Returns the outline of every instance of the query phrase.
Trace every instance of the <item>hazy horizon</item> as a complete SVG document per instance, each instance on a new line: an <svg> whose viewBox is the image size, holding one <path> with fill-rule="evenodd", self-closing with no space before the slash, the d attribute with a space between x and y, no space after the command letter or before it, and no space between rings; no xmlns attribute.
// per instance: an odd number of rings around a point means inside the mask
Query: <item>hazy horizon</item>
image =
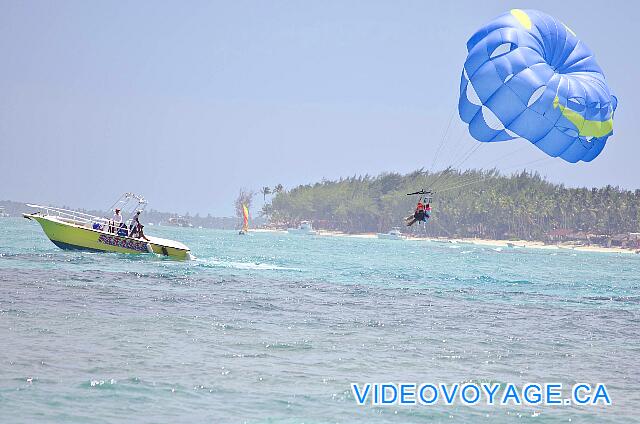
<svg viewBox="0 0 640 424"><path fill-rule="evenodd" d="M565 21L594 52L620 102L615 118L614 132L601 156L586 164L568 164L559 159L541 160L544 155L521 140L484 146L460 166L471 169L488 164L509 174L524 164L555 182L570 186L640 188L636 162L640 147L632 141L640 122L635 116L638 85L632 72L639 64L629 41L636 38L634 17L639 8L634 2L601 9L596 2L460 2L434 5L424 2L325 2L321 3L273 2L157 2L114 3L1 1L0 46L6 57L0 75L0 165L4 182L0 189L0 199L105 210L124 191L144 193L153 210L219 216L233 216L233 202L240 188L254 189L282 184L287 188L328 179L386 172L406 173L421 168L429 169L453 113L443 152L435 163L437 170L459 161L457 154L473 144L455 111L468 36L487 21L513 7L540 9Z"/></svg>

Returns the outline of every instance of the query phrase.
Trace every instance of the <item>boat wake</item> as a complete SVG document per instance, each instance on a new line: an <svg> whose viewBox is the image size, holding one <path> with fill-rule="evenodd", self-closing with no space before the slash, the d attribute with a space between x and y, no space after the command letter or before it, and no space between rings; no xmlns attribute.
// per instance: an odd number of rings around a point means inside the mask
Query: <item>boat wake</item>
<svg viewBox="0 0 640 424"><path fill-rule="evenodd" d="M215 259L211 258L207 259L203 259L197 258L195 261L200 265L204 267L213 268L239 269L242 270L281 271L303 272L301 269L290 267L285 267L273 264L265 263L248 262L228 261Z"/></svg>

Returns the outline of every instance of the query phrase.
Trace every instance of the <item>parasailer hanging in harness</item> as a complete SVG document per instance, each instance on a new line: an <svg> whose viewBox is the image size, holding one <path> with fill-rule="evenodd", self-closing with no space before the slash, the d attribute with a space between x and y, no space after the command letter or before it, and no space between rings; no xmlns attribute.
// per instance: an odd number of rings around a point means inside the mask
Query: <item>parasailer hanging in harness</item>
<svg viewBox="0 0 640 424"><path fill-rule="evenodd" d="M420 192L410 193L406 195L414 195L418 194L421 195L419 199L415 210L413 214L405 218L407 226L411 226L416 222L422 222L426 224L431 217L431 213L430 200L431 192L426 192L423 190L418 191Z"/></svg>

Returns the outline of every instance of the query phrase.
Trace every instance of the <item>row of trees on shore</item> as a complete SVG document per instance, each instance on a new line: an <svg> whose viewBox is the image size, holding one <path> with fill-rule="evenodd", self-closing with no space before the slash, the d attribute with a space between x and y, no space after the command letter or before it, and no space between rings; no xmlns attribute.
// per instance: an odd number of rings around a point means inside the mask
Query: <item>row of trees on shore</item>
<svg viewBox="0 0 640 424"><path fill-rule="evenodd" d="M433 196L433 218L426 226L415 226L407 230L436 236L510 238L543 240L549 238L554 230L565 229L592 235L612 235L640 231L640 190L631 191L609 186L598 188L571 188L549 182L538 174L525 171L511 175L503 175L495 170L471 170L463 171L448 169L434 173L419 170L406 175L387 173L376 176L360 176L297 186L289 191L279 190L270 203L265 204L262 212L275 223L291 225L301 220L313 220L316 227L353 233L386 231L393 227L403 225L403 218L413 211L417 198L406 193L438 186Z"/></svg>

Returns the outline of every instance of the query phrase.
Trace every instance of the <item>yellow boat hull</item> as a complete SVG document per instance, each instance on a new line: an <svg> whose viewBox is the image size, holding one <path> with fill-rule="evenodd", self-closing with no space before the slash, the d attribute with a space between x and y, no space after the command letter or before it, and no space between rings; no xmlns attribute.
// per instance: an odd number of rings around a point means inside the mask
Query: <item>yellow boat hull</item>
<svg viewBox="0 0 640 424"><path fill-rule="evenodd" d="M182 245L179 247L173 246L169 243L161 243L159 238L149 237L149 242L140 239L108 233L104 231L92 229L66 222L62 222L57 219L36 214L24 214L25 218L32 219L38 222L49 239L57 246L63 249L82 250L131 254L153 253L177 259L190 259L190 252L187 247L176 242L172 243Z"/></svg>

